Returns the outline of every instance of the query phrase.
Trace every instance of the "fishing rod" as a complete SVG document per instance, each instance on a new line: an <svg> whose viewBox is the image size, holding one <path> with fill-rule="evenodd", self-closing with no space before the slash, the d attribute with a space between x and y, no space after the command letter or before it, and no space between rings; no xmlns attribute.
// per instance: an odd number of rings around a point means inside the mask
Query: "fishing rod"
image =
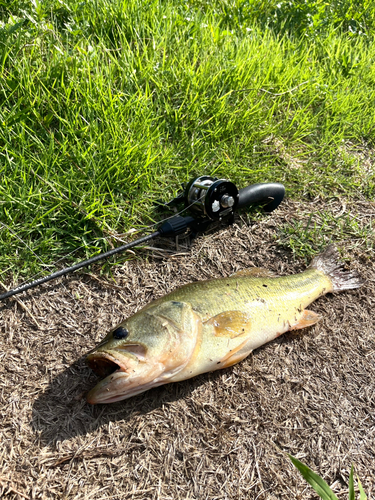
<svg viewBox="0 0 375 500"><path fill-rule="evenodd" d="M157 231L116 248L93 257L20 286L0 295L0 301L82 268L147 242L157 237L174 237L184 233L189 229L194 237L198 232L205 231L212 222L226 220L229 224L233 223L235 211L253 204L259 204L263 206L263 210L268 213L276 209L283 200L286 188L280 183L262 183L250 185L239 190L235 184L225 179L220 179L209 176L201 176L190 181L174 199L166 203L157 202L157 208L171 211L183 203L184 207L181 212L190 211L192 215L182 216L178 214L170 217L161 222Z"/></svg>

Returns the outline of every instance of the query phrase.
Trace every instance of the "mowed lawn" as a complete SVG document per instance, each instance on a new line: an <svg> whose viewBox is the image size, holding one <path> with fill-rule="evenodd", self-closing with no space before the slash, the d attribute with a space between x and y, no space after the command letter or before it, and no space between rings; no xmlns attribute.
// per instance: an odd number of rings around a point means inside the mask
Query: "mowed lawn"
<svg viewBox="0 0 375 500"><path fill-rule="evenodd" d="M8 285L25 280L37 272L54 270L57 258L69 264L116 245L116 236L135 228L145 230L161 218L153 209L154 200L175 197L182 183L202 174L228 178L240 187L257 182L279 181L285 184L288 196L302 202L316 197L369 200L375 199L373 149L375 130L374 4L369 1L306 2L246 1L138 1L15 0L0 3L0 280ZM286 224L283 241L301 255L311 254L322 238L358 237L371 246L371 228L356 228L354 220L338 220L327 215L326 231L316 227L300 228L296 222Z"/></svg>

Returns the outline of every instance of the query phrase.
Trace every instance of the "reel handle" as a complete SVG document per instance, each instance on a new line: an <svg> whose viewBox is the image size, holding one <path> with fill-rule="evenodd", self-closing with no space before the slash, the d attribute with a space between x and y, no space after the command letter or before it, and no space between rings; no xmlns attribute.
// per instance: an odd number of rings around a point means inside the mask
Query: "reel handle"
<svg viewBox="0 0 375 500"><path fill-rule="evenodd" d="M279 183L260 183L256 184L253 184L239 190L239 199L236 209L242 208L254 203L263 204L264 211L269 213L276 209L283 200L285 193L285 188L283 184Z"/></svg>

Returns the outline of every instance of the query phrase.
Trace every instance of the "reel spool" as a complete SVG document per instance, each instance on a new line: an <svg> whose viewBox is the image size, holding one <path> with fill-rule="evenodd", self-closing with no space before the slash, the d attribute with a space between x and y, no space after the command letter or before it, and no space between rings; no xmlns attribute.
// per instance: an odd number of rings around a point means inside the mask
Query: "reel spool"
<svg viewBox="0 0 375 500"><path fill-rule="evenodd" d="M225 179L219 179L209 176L201 176L189 182L185 189L184 195L185 203L185 207L190 209L193 212L198 213L213 220L221 220L234 212L237 206L239 199L239 192L235 184Z"/></svg>

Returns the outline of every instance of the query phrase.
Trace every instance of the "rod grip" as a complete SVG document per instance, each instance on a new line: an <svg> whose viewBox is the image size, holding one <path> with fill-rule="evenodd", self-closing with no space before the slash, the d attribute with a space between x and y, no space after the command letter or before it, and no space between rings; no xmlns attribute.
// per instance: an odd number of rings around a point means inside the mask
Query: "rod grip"
<svg viewBox="0 0 375 500"><path fill-rule="evenodd" d="M239 200L237 208L243 208L255 203L258 204L262 204L265 212L271 212L279 206L283 199L285 194L285 188L283 184L279 183L259 183L257 184L253 184L239 190Z"/></svg>

